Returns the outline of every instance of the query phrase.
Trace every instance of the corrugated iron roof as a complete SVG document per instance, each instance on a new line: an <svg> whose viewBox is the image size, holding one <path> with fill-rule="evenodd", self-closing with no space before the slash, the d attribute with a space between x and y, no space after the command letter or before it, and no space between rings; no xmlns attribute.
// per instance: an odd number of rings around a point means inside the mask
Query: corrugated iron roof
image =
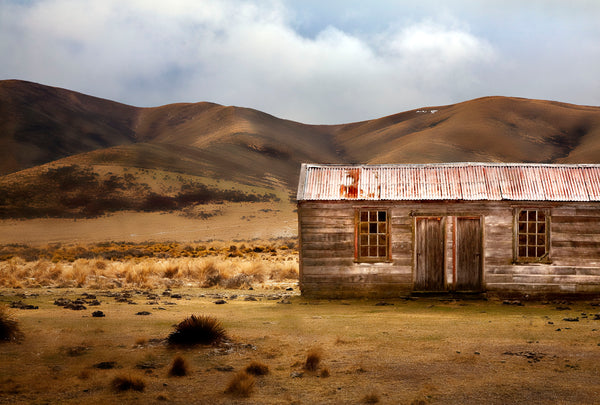
<svg viewBox="0 0 600 405"><path fill-rule="evenodd" d="M297 201L312 200L504 200L527 201L600 201L600 165L592 164L528 164L506 163L468 163L365 165L336 165L302 164Z"/></svg>

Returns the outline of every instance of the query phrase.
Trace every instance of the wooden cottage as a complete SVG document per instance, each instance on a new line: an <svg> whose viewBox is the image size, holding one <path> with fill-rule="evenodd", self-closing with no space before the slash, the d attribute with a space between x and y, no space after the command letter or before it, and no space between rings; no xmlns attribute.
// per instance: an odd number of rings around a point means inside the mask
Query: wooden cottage
<svg viewBox="0 0 600 405"><path fill-rule="evenodd" d="M364 296L402 296L423 292L457 292L492 293L501 296L600 296L600 165L451 163L445 164L333 165L302 164L298 193L298 206L300 257L300 285L303 295L325 297Z"/></svg>

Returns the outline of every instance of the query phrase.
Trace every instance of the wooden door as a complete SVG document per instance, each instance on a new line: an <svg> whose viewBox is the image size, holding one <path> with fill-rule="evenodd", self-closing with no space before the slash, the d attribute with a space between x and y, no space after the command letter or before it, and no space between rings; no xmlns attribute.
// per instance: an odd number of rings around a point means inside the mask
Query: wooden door
<svg viewBox="0 0 600 405"><path fill-rule="evenodd" d="M455 250L456 254L455 281L455 289L458 291L480 291L482 283L482 235L481 222L479 218L464 218L458 217L456 220L456 245Z"/></svg>
<svg viewBox="0 0 600 405"><path fill-rule="evenodd" d="M416 262L415 271L414 290L419 291L443 291L445 288L444 271L444 240L443 223L442 218L437 217L431 218L416 218Z"/></svg>

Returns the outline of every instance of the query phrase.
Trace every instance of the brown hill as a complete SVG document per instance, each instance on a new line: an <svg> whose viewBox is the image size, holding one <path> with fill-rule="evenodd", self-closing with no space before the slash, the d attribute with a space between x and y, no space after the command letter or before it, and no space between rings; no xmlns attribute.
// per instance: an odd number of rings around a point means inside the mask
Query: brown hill
<svg viewBox="0 0 600 405"><path fill-rule="evenodd" d="M500 97L487 97L453 105L423 108L364 122L324 126L308 125L278 118L252 109L222 106L210 103L175 104L152 108L137 108L65 90L27 82L0 80L0 176L0 208L5 216L34 215L59 215L64 209L74 214L101 213L106 210L129 209L179 208L194 195L198 196L207 191L222 199L246 201L256 197L264 201L272 194L284 199L294 194L300 162L337 163L386 163L464 161L545 162L600 162L600 107L588 107L547 101ZM37 208L31 209L32 201L37 201ZM51 209L43 206L53 200Z"/></svg>

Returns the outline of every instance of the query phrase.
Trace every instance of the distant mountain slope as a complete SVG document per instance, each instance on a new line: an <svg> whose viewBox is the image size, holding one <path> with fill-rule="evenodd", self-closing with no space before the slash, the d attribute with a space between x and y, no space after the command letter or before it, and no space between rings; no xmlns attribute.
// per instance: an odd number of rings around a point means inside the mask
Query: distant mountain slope
<svg viewBox="0 0 600 405"><path fill-rule="evenodd" d="M13 80L0 81L0 174L4 174L52 161L79 153L135 142L135 133L133 127L137 112L136 108L62 89L45 86L33 83Z"/></svg>
<svg viewBox="0 0 600 405"><path fill-rule="evenodd" d="M34 193L47 188L47 184L40 184L55 169L62 166L72 167L66 173L95 177L86 190L67 189L70 197L54 203L52 212L59 212L65 201L76 211L76 200L91 190L111 190L110 207L117 209L118 200L136 198L173 203L178 196L188 193L190 185L211 184L217 195L225 195L224 184L243 193L267 195L270 191L293 195L301 162L334 163L382 163L474 161L519 162L600 163L600 107L581 106L548 101L503 97L487 97L447 106L427 107L367 121L336 125L308 125L278 118L253 109L223 106L207 102L168 105L152 108L138 108L61 89L22 81L0 81L0 212L3 205L17 213ZM2 190L8 190L15 196L2 201ZM44 199L36 196L38 203L44 205ZM167 173L178 173L182 176L170 177ZM17 193L13 193L16 184L20 187ZM133 169L138 177L132 180Z"/></svg>
<svg viewBox="0 0 600 405"><path fill-rule="evenodd" d="M351 160L370 163L413 162L476 161L570 163L600 162L600 108L574 105L547 101L502 97L487 97L453 105L418 109L375 120L341 126L337 130L337 140L349 154Z"/></svg>

